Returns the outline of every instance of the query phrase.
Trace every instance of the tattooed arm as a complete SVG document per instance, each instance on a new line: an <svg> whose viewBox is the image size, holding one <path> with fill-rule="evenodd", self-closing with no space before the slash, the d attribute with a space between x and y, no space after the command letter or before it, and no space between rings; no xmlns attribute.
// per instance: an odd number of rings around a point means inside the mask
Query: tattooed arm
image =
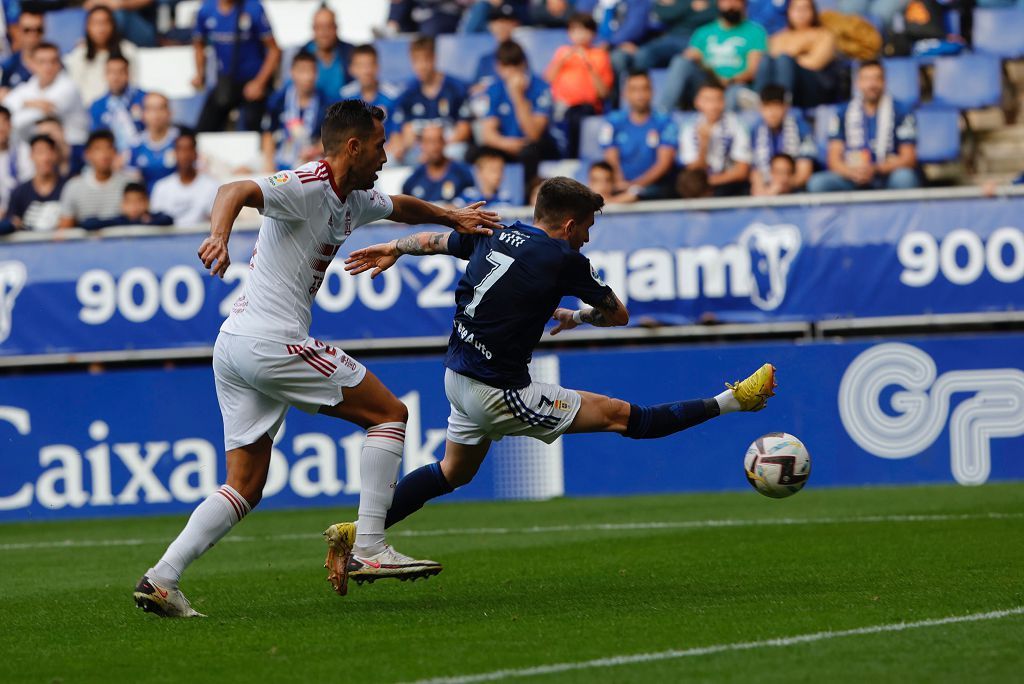
<svg viewBox="0 0 1024 684"><path fill-rule="evenodd" d="M559 323L551 330L550 335L555 335L564 330L572 329L583 323L598 327L625 326L630 318L627 309L613 292L609 290L605 298L596 306L575 311L563 308L556 308L552 318Z"/></svg>
<svg viewBox="0 0 1024 684"><path fill-rule="evenodd" d="M372 269L371 278L374 278L397 262L398 258L403 254L414 255L447 254L450 233L428 232L421 232L384 243L353 251L346 260L344 269L354 276Z"/></svg>

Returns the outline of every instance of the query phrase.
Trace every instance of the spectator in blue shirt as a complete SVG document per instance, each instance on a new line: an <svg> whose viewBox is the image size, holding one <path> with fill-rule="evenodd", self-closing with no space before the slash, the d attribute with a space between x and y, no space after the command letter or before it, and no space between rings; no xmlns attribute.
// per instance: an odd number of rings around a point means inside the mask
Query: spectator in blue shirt
<svg viewBox="0 0 1024 684"><path fill-rule="evenodd" d="M515 17L516 22L527 21L530 13L529 0L476 0L466 13L461 30L464 33L481 33L485 31L488 23L492 21L496 10L507 12Z"/></svg>
<svg viewBox="0 0 1024 684"><path fill-rule="evenodd" d="M506 163L503 154L490 148L481 148L477 152L474 162L474 173L475 185L466 188L455 202L456 206L464 206L481 201L486 202L489 208L508 206L519 206L523 203L523 199L513 197L511 193L502 187L503 183Z"/></svg>
<svg viewBox="0 0 1024 684"><path fill-rule="evenodd" d="M882 65L876 61L865 61L860 65L856 78L857 95L853 101L840 106L829 125L828 170L814 174L808 183L809 192L830 192L877 188L900 189L920 187L920 178L917 171L916 136L916 121L912 112L894 101L885 91L885 75Z"/></svg>
<svg viewBox="0 0 1024 684"><path fill-rule="evenodd" d="M315 56L301 51L292 60L290 81L270 98L263 124L262 145L266 173L271 173L276 170L296 168L309 161L320 158L324 153L320 140L320 131L329 99L317 89L317 64Z"/></svg>
<svg viewBox="0 0 1024 684"><path fill-rule="evenodd" d="M610 49L626 43L640 43L647 33L649 28L650 0L576 0L575 11L593 15L597 24L598 32L596 44L600 46L606 46Z"/></svg>
<svg viewBox="0 0 1024 684"><path fill-rule="evenodd" d="M752 155L751 194L758 196L779 194L784 187L790 188L787 192L803 189L814 170L814 160L817 155L817 146L809 126L797 110L791 110L786 101L786 91L781 85L767 85L761 92L761 120L754 126L751 137ZM780 154L788 156L795 167L786 185L777 184L772 172L773 159Z"/></svg>
<svg viewBox="0 0 1024 684"><path fill-rule="evenodd" d="M498 47L497 55L499 80L490 87L487 94L489 104L487 114L482 123L482 144L500 150L509 159L523 163L528 184L534 178L541 160L556 158L557 148L548 130L552 112L552 100L549 88L543 80L530 72L525 53L520 45L512 41L506 41Z"/></svg>
<svg viewBox="0 0 1024 684"><path fill-rule="evenodd" d="M10 55L2 64L2 77L0 77L0 100L12 89L18 85L29 80L33 76L27 65L27 57L42 41L45 30L44 17L39 12L24 11L20 15L12 33L17 37L16 43L17 51Z"/></svg>
<svg viewBox="0 0 1024 684"><path fill-rule="evenodd" d="M449 143L457 144L466 143L471 139L470 115L467 89L460 81L437 70L436 65L435 42L432 37L420 37L410 43L410 59L415 76L409 83L395 106L393 114L395 125L401 127L400 134L392 137L389 151L396 160L401 160L413 146L420 131L427 125L438 124L444 126Z"/></svg>
<svg viewBox="0 0 1024 684"><path fill-rule="evenodd" d="M513 6L504 3L491 7L487 28L495 40L495 45L499 45L504 42L512 39L514 30L519 26L519 18ZM484 92L497 80L496 59L496 52L491 52L480 57L470 91L474 95Z"/></svg>
<svg viewBox="0 0 1024 684"><path fill-rule="evenodd" d="M466 189L474 185L474 178L470 168L467 164L449 159L445 155L445 133L443 127L436 125L430 125L422 129L419 138L419 144L422 162L413 172L403 185L402 193L430 202L453 203Z"/></svg>
<svg viewBox="0 0 1024 684"><path fill-rule="evenodd" d="M197 15L193 35L196 63L196 75L192 82L198 91L205 87L206 58L205 49L209 43L216 53L218 81L208 95L199 118L197 130L201 132L222 130L232 110L238 107L240 111L240 128L244 130L259 130L269 87L280 61L280 51L274 39L268 19L259 0L205 0Z"/></svg>
<svg viewBox="0 0 1024 684"><path fill-rule="evenodd" d="M314 13L313 24L313 40L304 46L303 51L316 57L317 76L316 86L319 91L329 98L331 102L336 101L341 97L341 90L348 80L347 67L354 46L339 39L336 15L328 6L323 5Z"/></svg>
<svg viewBox="0 0 1024 684"><path fill-rule="evenodd" d="M532 0L528 23L533 26L556 28L562 28L566 27L570 16L575 12L574 5L574 0Z"/></svg>
<svg viewBox="0 0 1024 684"><path fill-rule="evenodd" d="M157 93L148 93L144 98L142 115L144 127L139 143L131 148L127 162L128 166L137 169L149 192L157 181L173 173L177 166L174 145L179 130L171 125L171 117L168 100L164 95Z"/></svg>
<svg viewBox="0 0 1024 684"><path fill-rule="evenodd" d="M400 89L394 84L379 81L379 65L377 51L372 44L356 46L352 51L347 71L352 78L340 91L340 99L360 99L384 110L387 115L384 124L386 133L390 136L396 129L393 116L394 106L401 94Z"/></svg>
<svg viewBox="0 0 1024 684"><path fill-rule="evenodd" d="M666 66L674 56L685 50L694 31L701 26L714 20L717 10L714 0L658 0L652 4L652 15L660 26L659 34L640 44L633 42L622 43L612 55L612 59L618 73L624 76L632 71L645 71Z"/></svg>
<svg viewBox="0 0 1024 684"><path fill-rule="evenodd" d="M653 94L649 75L643 72L631 74L623 87L627 108L609 113L600 135L605 160L612 169L616 193L628 195L633 200L663 198L672 195L672 176L679 134L670 115L652 110Z"/></svg>
<svg viewBox="0 0 1024 684"><path fill-rule="evenodd" d="M427 36L434 36L444 33L454 33L458 26L464 6L457 0L391 0L388 24L388 28L391 33L414 32Z"/></svg>
<svg viewBox="0 0 1024 684"><path fill-rule="evenodd" d="M111 56L108 61L105 69L108 91L90 106L91 130L108 129L114 134L118 152L122 153L138 143L143 124L142 120L144 92L130 85L129 78L129 61L122 56Z"/></svg>

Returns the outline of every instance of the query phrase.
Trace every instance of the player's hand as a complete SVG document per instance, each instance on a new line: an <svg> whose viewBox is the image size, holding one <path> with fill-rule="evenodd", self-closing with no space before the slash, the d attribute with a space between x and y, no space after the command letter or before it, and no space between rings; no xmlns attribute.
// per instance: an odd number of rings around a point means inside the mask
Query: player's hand
<svg viewBox="0 0 1024 684"><path fill-rule="evenodd" d="M243 88L243 97L250 102L255 102L261 100L264 96L266 89L265 85L257 79L253 79L246 83Z"/></svg>
<svg viewBox="0 0 1024 684"><path fill-rule="evenodd" d="M372 269L371 279L376 277L396 263L399 257L395 252L395 246L393 242L379 244L353 251L345 261L345 270L354 276Z"/></svg>
<svg viewBox="0 0 1024 684"><path fill-rule="evenodd" d="M550 331L550 335L555 335L564 330L569 330L578 327L579 324L573 319L574 311L566 308L556 308L551 319L557 321L557 325Z"/></svg>
<svg viewBox="0 0 1024 684"><path fill-rule="evenodd" d="M479 201L462 208L449 210L449 215L452 227L458 232L468 234L492 235L494 230L501 229L500 216L495 212L482 209L485 201Z"/></svg>
<svg viewBox="0 0 1024 684"><path fill-rule="evenodd" d="M224 278L227 270L230 265L230 259L227 246L227 242L224 238L216 236L209 236L203 242L198 251L198 255L205 268L210 269L210 275Z"/></svg>

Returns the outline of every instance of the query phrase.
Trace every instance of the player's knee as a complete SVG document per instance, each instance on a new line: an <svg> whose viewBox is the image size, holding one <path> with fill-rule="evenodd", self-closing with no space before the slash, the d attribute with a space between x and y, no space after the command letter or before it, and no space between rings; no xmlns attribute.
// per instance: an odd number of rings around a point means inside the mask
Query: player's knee
<svg viewBox="0 0 1024 684"><path fill-rule="evenodd" d="M391 422L408 423L409 411L406 405L399 400L396 399L390 403L385 412L387 416L380 422Z"/></svg>
<svg viewBox="0 0 1024 684"><path fill-rule="evenodd" d="M446 456L441 463L442 472L449 485L454 489L468 484L474 477L479 468L479 463L471 463L455 459Z"/></svg>
<svg viewBox="0 0 1024 684"><path fill-rule="evenodd" d="M627 429L631 408L629 403L619 399L613 398L608 398L603 406L604 430L610 432L617 432L622 433Z"/></svg>

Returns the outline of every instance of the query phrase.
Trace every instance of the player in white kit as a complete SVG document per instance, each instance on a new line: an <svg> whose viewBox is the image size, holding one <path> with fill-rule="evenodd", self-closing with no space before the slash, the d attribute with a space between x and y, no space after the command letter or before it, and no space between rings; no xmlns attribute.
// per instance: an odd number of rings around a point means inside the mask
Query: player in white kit
<svg viewBox="0 0 1024 684"><path fill-rule="evenodd" d="M390 197L371 189L386 159L382 110L355 99L331 105L321 128L325 159L257 180L230 183L220 187L211 218L211 234L200 246L199 257L213 275L223 277L230 263L227 245L233 224L243 206L258 208L265 216L249 264L250 276L216 339L213 361L216 388L224 425L227 481L196 508L184 529L136 586L133 597L139 607L165 617L199 617L177 586L182 572L258 504L267 478L273 441L290 406L347 420L368 431L360 459L361 490L358 525L333 532L330 580L340 595L347 591L347 558L354 548L386 575L404 580L439 573L439 564L402 555L384 542L384 520L391 503L404 445L407 409L371 372L350 356L309 336L312 302L332 260L353 229L385 217L401 223L446 225L460 232L488 234L499 227L497 214L480 209L482 202L452 211L404 195Z"/></svg>

